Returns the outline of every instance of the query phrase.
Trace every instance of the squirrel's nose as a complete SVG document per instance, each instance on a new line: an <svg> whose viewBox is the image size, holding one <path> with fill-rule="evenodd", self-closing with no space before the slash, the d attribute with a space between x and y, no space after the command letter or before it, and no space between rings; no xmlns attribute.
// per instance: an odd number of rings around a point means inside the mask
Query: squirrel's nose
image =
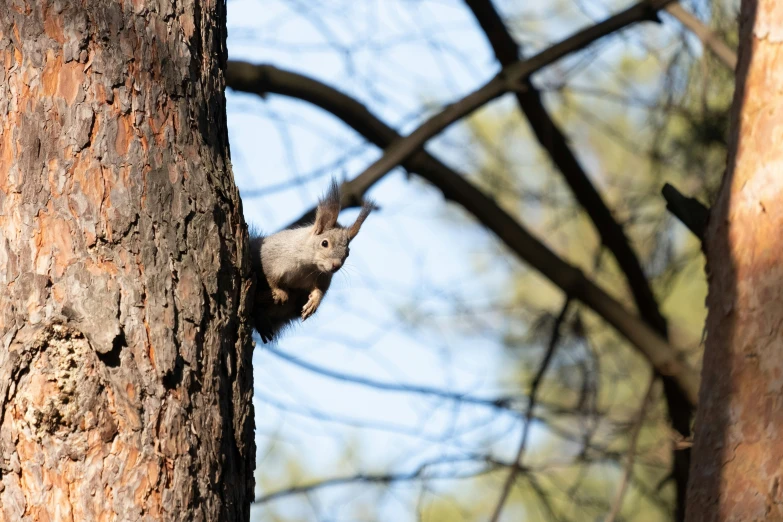
<svg viewBox="0 0 783 522"><path fill-rule="evenodd" d="M332 263L332 272L335 272L340 269L342 265L342 261L338 260L333 260Z"/></svg>

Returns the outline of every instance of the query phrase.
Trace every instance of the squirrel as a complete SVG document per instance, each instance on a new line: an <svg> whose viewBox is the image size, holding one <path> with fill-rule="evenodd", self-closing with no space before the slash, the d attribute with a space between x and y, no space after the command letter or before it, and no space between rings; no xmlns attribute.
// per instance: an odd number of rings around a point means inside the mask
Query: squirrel
<svg viewBox="0 0 783 522"><path fill-rule="evenodd" d="M286 327L301 316L303 322L316 312L331 283L332 277L344 264L349 254L349 244L357 235L361 226L375 205L370 201L364 200L357 220L347 229L336 222L341 208L341 194L337 183L333 178L326 193L318 202L314 224L284 230L268 236L251 234L250 245L253 272L256 276L256 288L253 315L253 324L264 343L270 342Z"/></svg>

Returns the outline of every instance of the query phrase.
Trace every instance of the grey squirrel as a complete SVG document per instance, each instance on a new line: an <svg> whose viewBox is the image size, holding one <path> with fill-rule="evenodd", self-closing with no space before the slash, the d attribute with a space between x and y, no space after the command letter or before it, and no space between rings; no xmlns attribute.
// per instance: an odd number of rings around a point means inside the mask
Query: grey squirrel
<svg viewBox="0 0 783 522"><path fill-rule="evenodd" d="M315 313L330 285L333 276L343 265L349 254L349 244L355 237L374 206L372 202L365 200L356 221L348 228L338 225L337 220L341 207L341 195L336 181L332 179L326 194L318 202L314 224L284 230L265 237L251 233L250 244L253 271L256 276L256 288L253 315L253 323L264 343L271 341L287 326L300 317L304 321Z"/></svg>

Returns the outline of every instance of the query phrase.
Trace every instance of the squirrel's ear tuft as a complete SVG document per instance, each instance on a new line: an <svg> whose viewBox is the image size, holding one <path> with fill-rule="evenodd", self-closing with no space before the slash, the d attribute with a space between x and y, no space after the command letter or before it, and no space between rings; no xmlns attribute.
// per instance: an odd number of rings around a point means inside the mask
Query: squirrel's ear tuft
<svg viewBox="0 0 783 522"><path fill-rule="evenodd" d="M316 211L316 216L314 226L314 234L320 234L335 227L340 211L341 200L339 187L335 179L332 178L327 192L319 201Z"/></svg>
<svg viewBox="0 0 783 522"><path fill-rule="evenodd" d="M350 240L351 239L355 238L359 231L363 223L375 207L374 203L370 200L364 200L362 205L361 210L355 222L351 226L348 230Z"/></svg>

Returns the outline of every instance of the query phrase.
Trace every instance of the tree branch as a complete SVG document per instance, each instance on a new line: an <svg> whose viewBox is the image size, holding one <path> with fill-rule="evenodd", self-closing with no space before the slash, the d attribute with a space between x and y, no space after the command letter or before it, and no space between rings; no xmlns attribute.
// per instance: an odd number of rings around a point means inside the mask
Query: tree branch
<svg viewBox="0 0 783 522"><path fill-rule="evenodd" d="M700 375L681 360L679 353L643 321L627 311L625 307L583 275L581 271L561 259L533 236L513 218L462 176L425 152L421 151L402 163L410 171L418 174L438 188L446 198L462 206L491 231L525 262L540 272L568 295L581 301L602 317L636 347L662 375L670 376L682 390L688 403L696 405ZM330 112L364 135L369 140L382 148L399 139L399 135L354 99L315 80L270 66L256 66L240 62L229 62L227 73L228 85L236 89L259 94L275 93L286 94L311 102ZM352 182L343 185L346 199L354 204L363 193L356 191Z"/></svg>
<svg viewBox="0 0 783 522"><path fill-rule="evenodd" d="M614 522L619 514L622 507L623 501L628 484L633 476L633 471L636 449L640 433L652 398L656 376L652 374L635 422L629 445L627 460L621 481L611 509L604 522Z"/></svg>
<svg viewBox="0 0 783 522"><path fill-rule="evenodd" d="M709 208L695 198L685 196L681 193L671 184L665 183L662 189L662 194L667 203L667 210L680 220L699 240L703 240L704 234L708 223L710 212Z"/></svg>
<svg viewBox="0 0 783 522"><path fill-rule="evenodd" d="M489 522L498 522L517 475L526 447L537 398L539 388L545 374L549 368L561 336L560 332L561 326L565 319L571 304L571 297L567 295L560 312L554 323L550 340L547 351L531 385L530 398L526 412L522 434L512 468L505 481L498 501Z"/></svg>
<svg viewBox="0 0 783 522"><path fill-rule="evenodd" d="M360 482L366 483L387 484L420 480L426 479L431 480L455 480L473 478L491 471L503 464L491 462L486 468L473 472L460 474L452 473L441 475L427 475L426 471L431 467L441 465L475 461L476 457L465 458L458 458L440 459L424 463L414 470L408 473L376 474L360 474L344 477L336 477L300 486L296 486L264 495L255 499L253 503L257 505L269 502L285 496L300 494L306 494L321 488L350 484Z"/></svg>
<svg viewBox="0 0 783 522"><path fill-rule="evenodd" d="M582 30L528 59L508 64L491 80L483 86L458 101L447 106L440 112L429 118L408 136L390 145L381 157L351 182L354 192L363 194L383 176L418 150L430 139L440 133L454 122L467 116L477 109L503 94L510 91L527 91L529 84L527 80L529 76L563 57L586 47L601 38L634 23L644 20L657 20L657 10L674 0L645 0L601 22Z"/></svg>
<svg viewBox="0 0 783 522"><path fill-rule="evenodd" d="M525 90L516 91L517 101L538 140L562 174L579 204L583 207L592 221L605 246L611 251L624 275L641 317L664 338L668 338L668 328L642 267L621 226L615 219L569 145L568 140L544 106L538 91L531 82L527 81ZM485 33L500 65L507 66L517 61L521 53L521 49L510 33L490 0L465 0ZM677 385L664 375L663 381L666 400L672 426L686 437L689 433L692 414L691 405ZM674 452L677 488L677 520L684 518L684 501L688 478L689 452ZM644 9L639 7L647 2L641 2L630 9L638 16L645 16ZM676 5L672 3L665 7L670 8Z"/></svg>
<svg viewBox="0 0 783 522"><path fill-rule="evenodd" d="M338 380L366 386L380 390L427 395L448 400L506 410L513 412L518 411L511 406L516 400L508 396L491 399L476 397L463 393L449 391L427 386L399 384L385 382L331 370L305 361L269 346L265 344L264 349L275 356L301 368Z"/></svg>
<svg viewBox="0 0 783 522"><path fill-rule="evenodd" d="M571 148L566 137L543 105L539 92L530 81L526 81L524 89L516 92L517 101L542 147L546 150L551 160L562 173L575 198L591 219L603 243L613 255L624 274L641 316L663 336L667 335L666 321L661 314L655 297L649 285L647 277L621 226L614 218L610 210L593 184ZM518 61L521 50L509 32L490 0L465 0L485 33L501 66L510 67ZM650 17L651 2L642 1L626 11L641 20Z"/></svg>
<svg viewBox="0 0 783 522"><path fill-rule="evenodd" d="M645 0L599 23L582 30L526 60L514 62L504 68L490 81L461 99L447 106L441 111L428 119L409 135L389 145L384 154L351 182L350 190L346 191L349 195L363 194L389 171L400 164L417 151L430 139L441 132L453 123L507 92L523 89L529 76L569 54L584 48L601 38L634 23L644 20L657 20L657 10L674 0ZM252 65L242 62L233 62L234 66L227 69L227 85L250 92L256 92L252 89L242 89L241 85L252 85L264 80L258 76L259 72ZM345 204L351 203L346 197Z"/></svg>
<svg viewBox="0 0 783 522"><path fill-rule="evenodd" d="M737 54L719 37L697 18L677 3L672 3L665 7L665 10L699 38L705 48L710 51L731 70L735 70L737 62Z"/></svg>

